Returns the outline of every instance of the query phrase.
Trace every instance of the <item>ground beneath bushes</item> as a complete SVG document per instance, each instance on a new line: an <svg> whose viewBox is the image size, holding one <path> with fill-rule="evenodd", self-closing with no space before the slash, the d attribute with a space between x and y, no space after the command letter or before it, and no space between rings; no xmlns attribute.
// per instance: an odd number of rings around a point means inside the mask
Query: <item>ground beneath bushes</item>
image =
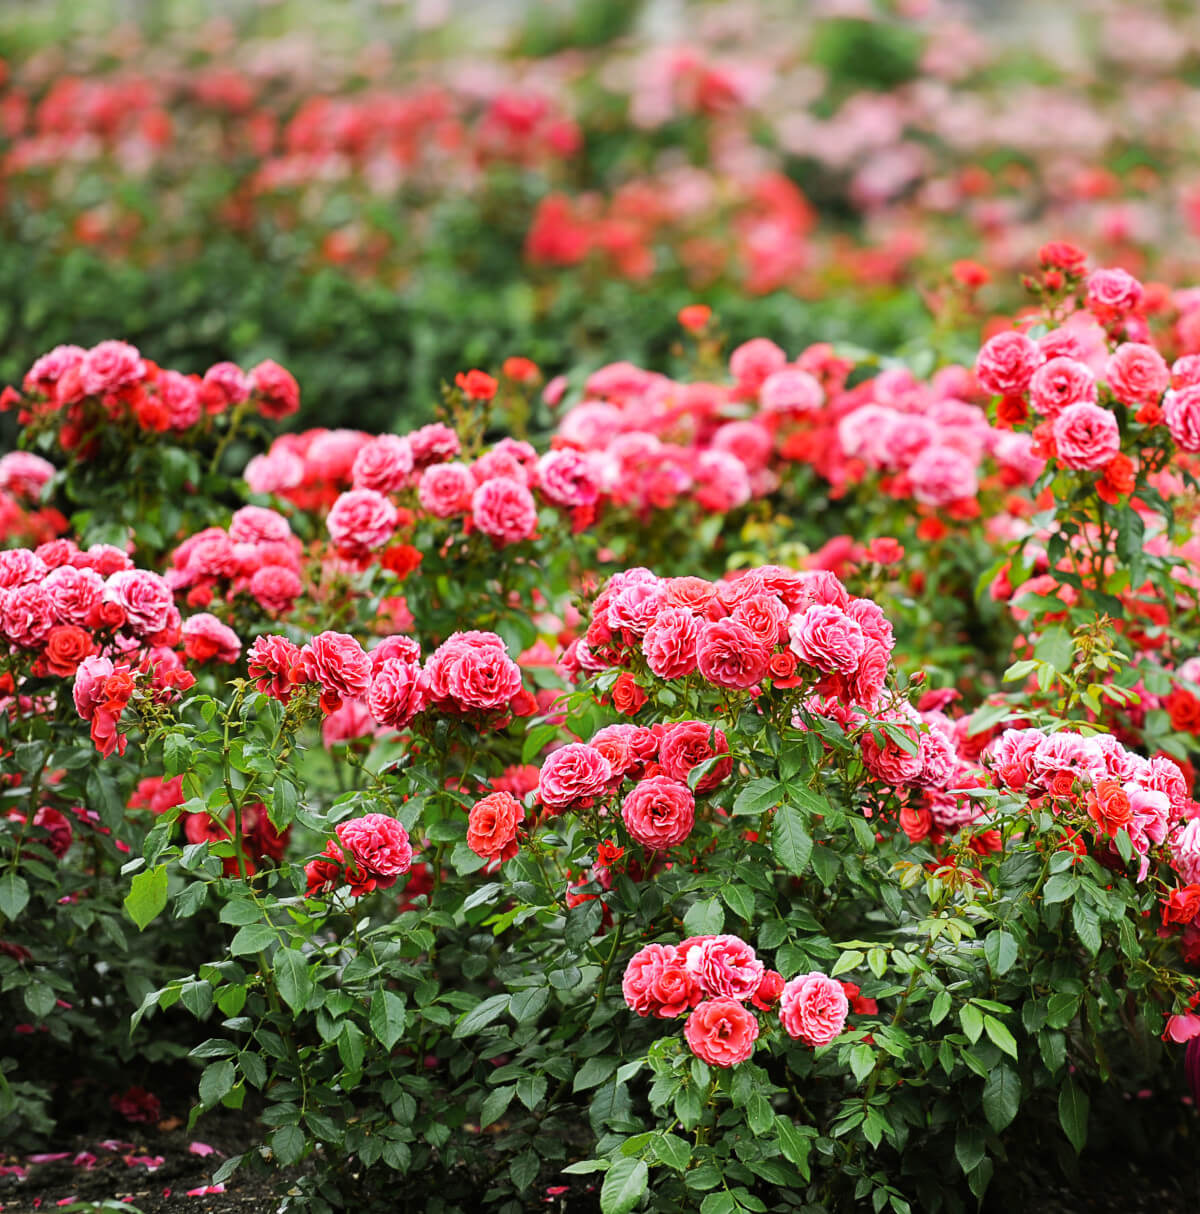
<svg viewBox="0 0 1200 1214"><path fill-rule="evenodd" d="M240 1152L257 1139L257 1129L243 1114L210 1113L192 1133L175 1117L153 1126L126 1126L58 1143L51 1159L39 1163L0 1152L0 1214L46 1214L73 1200L83 1202L115 1201L127 1203L145 1214L273 1214L279 1205L274 1178L259 1179L239 1172L225 1183L224 1191L209 1192L211 1176L226 1156ZM1200 1161L1190 1141L1176 1139L1162 1158L1133 1163L1119 1152L1086 1154L1073 1181L1050 1175L1051 1160L1027 1161L1018 1182L1022 1192L1005 1192L999 1175L983 1211L987 1214L1009 1214L1017 1207L1025 1214L1195 1214L1200 1186ZM539 1189L527 1194L528 1208L558 1214L594 1214L599 1204L591 1177L567 1177L572 1183L566 1192L548 1194ZM27 1170L24 1179L3 1172L16 1163ZM388 1214L410 1209L400 1204L389 1203Z"/></svg>
<svg viewBox="0 0 1200 1214"><path fill-rule="evenodd" d="M67 1156L34 1164L27 1156L9 1157L0 1152L0 1172L7 1165L19 1164L27 1169L24 1180L14 1175L0 1175L0 1213L5 1214L52 1211L70 1199L91 1202L104 1200L125 1202L146 1214L168 1211L197 1214L270 1214L278 1205L271 1182L238 1173L225 1183L223 1192L191 1192L211 1188L211 1177L227 1155L240 1153L251 1140L244 1117L208 1115L192 1133L174 1118L152 1126L128 1126L107 1129L95 1136L76 1136L47 1153ZM210 1154L199 1154L195 1148L213 1147ZM94 1162L79 1156L94 1156Z"/></svg>

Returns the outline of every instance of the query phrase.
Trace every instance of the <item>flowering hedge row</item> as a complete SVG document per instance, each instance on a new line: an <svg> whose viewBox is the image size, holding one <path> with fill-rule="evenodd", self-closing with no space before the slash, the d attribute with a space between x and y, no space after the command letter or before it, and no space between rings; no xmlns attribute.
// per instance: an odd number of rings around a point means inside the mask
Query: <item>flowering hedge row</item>
<svg viewBox="0 0 1200 1214"><path fill-rule="evenodd" d="M437 421L402 435L319 429L270 437L263 428L297 411L302 384L273 362L180 375L120 341L51 350L3 398L21 425L22 448L0 458L6 548L0 551L0 987L19 1038L53 1040L56 1049L4 1051L0 1099L5 1138L34 1149L72 1101L150 1116L160 1067L193 1067L196 1109L246 1108L263 1137L218 1170L287 1168L291 1208L331 1209L388 1195L398 1172L464 1207L517 1205L530 1186L596 1191L606 1214L645 1206L727 1211L872 1200L875 1209L952 1209L1019 1183L1002 1165L1031 1140L1105 1144L1122 1092L1168 1086L1178 1045L1200 1034L1200 815L1189 757L1200 722L1195 639L1193 464L1200 428L1190 292L1163 295L1061 243L1043 248L1029 309L983 345L973 366L945 365L924 378L819 344L792 354L760 337L725 353L707 308L679 315L691 372L676 377L613 362L573 389L522 358L458 375ZM549 441L516 438L504 426L548 400L559 418Z"/></svg>

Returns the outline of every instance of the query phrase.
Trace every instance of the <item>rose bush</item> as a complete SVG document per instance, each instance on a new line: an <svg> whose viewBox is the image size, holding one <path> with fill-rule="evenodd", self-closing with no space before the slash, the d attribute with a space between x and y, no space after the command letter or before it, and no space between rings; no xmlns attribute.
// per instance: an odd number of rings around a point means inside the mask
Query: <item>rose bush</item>
<svg viewBox="0 0 1200 1214"><path fill-rule="evenodd" d="M397 435L334 429L283 434L252 454L253 417L275 420L297 401L296 382L280 367L219 365L183 386L123 342L52 353L11 394L28 448L4 457L5 492L36 503L46 535L0 550L1 986L19 1042L53 1040L56 1051L4 1049L0 1117L32 1149L68 1108L141 1107L125 1093L171 1063L199 1072L195 1112L241 1108L262 1136L217 1171L284 1169L292 1209L387 1203L399 1173L458 1208L517 1208L532 1185L596 1190L602 1210L831 1208L962 1209L991 1190L1016 1200L1022 1179L1005 1164L1053 1136L1065 1155L1108 1144L1124 1092L1179 1089L1178 1058L1196 1031L1200 833L1190 758L1200 719L1196 653L1188 296L1149 309L1147 290L1062 248L1043 249L1032 309L982 346L974 368L949 363L924 377L814 345L794 355L760 337L723 353L709 334L676 378L617 361L560 390L555 433L530 440L498 431L509 382L475 367L444 388L440 420ZM118 460L158 471L138 502L113 477ZM198 405L175 427L169 410L186 395ZM169 468L201 491L183 501Z"/></svg>

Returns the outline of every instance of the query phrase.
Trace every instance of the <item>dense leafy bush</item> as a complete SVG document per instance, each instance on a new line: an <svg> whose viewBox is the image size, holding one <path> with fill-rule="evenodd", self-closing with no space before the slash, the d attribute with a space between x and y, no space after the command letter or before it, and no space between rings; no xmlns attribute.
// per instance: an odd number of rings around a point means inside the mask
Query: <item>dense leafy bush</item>
<svg viewBox="0 0 1200 1214"><path fill-rule="evenodd" d="M530 1185L593 1187L604 1210L833 1208L868 1197L876 1209L962 1209L990 1190L1020 1195L1009 1162L1056 1129L1068 1156L1101 1130L1124 1092L1170 1083L1171 1045L1196 1036L1197 809L1187 757L1197 728L1189 549L1195 356L1178 354L1187 295L1150 315L1141 283L1061 245L1044 248L1033 316L984 344L974 369L878 370L817 343L793 357L764 337L722 354L716 321L701 307L682 313L677 379L620 361L548 386L526 358L455 375L434 422L401 435L318 428L276 437L231 479L227 462L301 407L297 382L275 362L181 376L121 342L55 349L5 395L28 447L0 460L9 508L61 537L0 552L6 702L2 984L23 1035L52 1037L60 1051L6 1056L3 1115L32 1145L71 1100L140 1107L154 1066L188 1057L199 1070L197 1114L218 1105L254 1112L264 1140L220 1169L288 1167L297 1209L387 1200L397 1171L451 1208L518 1207ZM558 417L548 445L511 436L543 409ZM136 501L114 479L122 466L141 470Z"/></svg>

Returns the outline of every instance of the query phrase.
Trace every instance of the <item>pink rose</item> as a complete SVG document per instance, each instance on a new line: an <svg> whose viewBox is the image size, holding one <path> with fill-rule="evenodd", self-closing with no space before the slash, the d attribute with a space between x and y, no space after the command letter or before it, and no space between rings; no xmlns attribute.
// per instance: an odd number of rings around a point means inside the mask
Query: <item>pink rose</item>
<svg viewBox="0 0 1200 1214"><path fill-rule="evenodd" d="M406 486L414 467L414 457L411 443L407 438L390 434L384 434L374 438L359 449L352 466L352 480L355 489L369 489L385 494L396 493Z"/></svg>
<svg viewBox="0 0 1200 1214"><path fill-rule="evenodd" d="M372 889L385 889L395 884L396 878L408 871L412 864L413 852L407 831L400 822L383 814L374 813L342 823L335 829L338 839L353 864L372 882Z"/></svg>
<svg viewBox="0 0 1200 1214"><path fill-rule="evenodd" d="M171 429L181 432L196 424L203 412L198 381L173 370L162 370L158 380L158 393L167 410Z"/></svg>
<svg viewBox="0 0 1200 1214"><path fill-rule="evenodd" d="M470 509L475 488L475 481L468 466L461 463L440 463L427 467L422 474L418 488L418 497L421 507L430 514L439 518L450 518L464 513Z"/></svg>
<svg viewBox="0 0 1200 1214"><path fill-rule="evenodd" d="M0 590L39 583L49 572L46 563L34 552L26 548L0 550Z"/></svg>
<svg viewBox="0 0 1200 1214"><path fill-rule="evenodd" d="M369 653L373 671L378 672L384 662L393 659L399 659L409 663L421 664L421 646L414 638L397 634L384 638Z"/></svg>
<svg viewBox="0 0 1200 1214"><path fill-rule="evenodd" d="M729 747L723 731L710 724L693 720L666 725L659 744L659 762L665 775L686 785L689 775L693 768L718 755L728 755ZM732 772L732 758L727 757L712 765L695 785L696 792L705 793L719 786Z"/></svg>
<svg viewBox="0 0 1200 1214"><path fill-rule="evenodd" d="M1082 362L1066 357L1056 357L1041 365L1033 375L1030 385L1030 401L1037 412L1053 420L1065 407L1082 402L1094 403L1097 396L1096 382L1091 370Z"/></svg>
<svg viewBox="0 0 1200 1214"><path fill-rule="evenodd" d="M780 998L780 1020L785 1030L792 1038L800 1040L811 1047L827 1045L839 1036L843 1030L849 1010L849 1003L841 983L819 972L815 971L792 979L785 985Z"/></svg>
<svg viewBox="0 0 1200 1214"><path fill-rule="evenodd" d="M749 628L762 643L772 649L786 638L789 610L777 595L755 594L744 599L734 608L731 619Z"/></svg>
<svg viewBox="0 0 1200 1214"><path fill-rule="evenodd" d="M80 625L85 624L91 609L103 599L105 586L104 579L93 570L77 568L70 565L64 565L51 570L41 585L50 597L54 613L59 622Z"/></svg>
<svg viewBox="0 0 1200 1214"><path fill-rule="evenodd" d="M818 380L808 372L794 367L788 367L770 374L761 385L759 399L760 407L767 413L799 413L804 414L816 412L824 402L824 392Z"/></svg>
<svg viewBox="0 0 1200 1214"><path fill-rule="evenodd" d="M685 966L677 948L667 945L649 944L634 955L628 963L622 981L622 990L627 1005L640 1017L652 1016L663 1019L678 1017L700 1002L701 992L693 974Z"/></svg>
<svg viewBox="0 0 1200 1214"><path fill-rule="evenodd" d="M37 647L44 641L56 624L53 600L48 592L40 584L28 584L5 590L0 590L0 635L11 644L23 648L32 649Z"/></svg>
<svg viewBox="0 0 1200 1214"><path fill-rule="evenodd" d="M333 631L325 631L312 639L301 651L301 669L307 681L318 683L322 689L322 706L326 712L336 711L342 699L355 699L365 697L369 690L371 674L370 660L357 640L349 635Z"/></svg>
<svg viewBox="0 0 1200 1214"><path fill-rule="evenodd" d="M0 457L0 489L31 499L37 498L44 486L54 475L54 466L41 457L27 451L12 451Z"/></svg>
<svg viewBox="0 0 1200 1214"><path fill-rule="evenodd" d="M104 597L106 602L115 602L124 610L127 625L136 636L144 639L161 632L177 617L172 590L162 577L143 569L129 569L116 572L107 578Z"/></svg>
<svg viewBox="0 0 1200 1214"><path fill-rule="evenodd" d="M277 543L288 543L293 539L293 533L287 519L275 510L259 506L247 505L235 511L229 524L228 535L231 541L238 544L246 543L257 544L272 542Z"/></svg>
<svg viewBox="0 0 1200 1214"><path fill-rule="evenodd" d="M787 356L781 348L767 338L756 338L742 344L732 352L729 365L731 375L737 383L739 389L748 394L756 394L766 379L786 366Z"/></svg>
<svg viewBox="0 0 1200 1214"><path fill-rule="evenodd" d="M351 556L362 556L383 546L392 538L397 524L397 511L390 501L379 492L369 489L355 489L340 495L329 512L326 521L327 530L339 551Z"/></svg>
<svg viewBox="0 0 1200 1214"><path fill-rule="evenodd" d="M1165 421L1172 438L1180 449L1186 452L1200 452L1200 383L1167 393L1163 405Z"/></svg>
<svg viewBox="0 0 1200 1214"><path fill-rule="evenodd" d="M695 804L693 794L686 784L664 776L652 776L642 780L626 795L621 808L622 819L633 838L650 850L665 850L684 842L692 831L695 819Z"/></svg>
<svg viewBox="0 0 1200 1214"><path fill-rule="evenodd" d="M504 476L485 481L474 491L471 501L472 518L475 526L485 535L503 545L514 543L530 538L536 532L538 520L535 501L528 488L518 480Z"/></svg>
<svg viewBox="0 0 1200 1214"><path fill-rule="evenodd" d="M186 656L191 660L202 663L213 661L228 663L236 662L241 652L241 643L235 632L210 613L199 613L183 622L182 633Z"/></svg>
<svg viewBox="0 0 1200 1214"><path fill-rule="evenodd" d="M215 364L206 371L203 377L200 392L207 412L214 414L220 413L247 400L250 392L249 381L240 367L231 362L226 361Z"/></svg>
<svg viewBox="0 0 1200 1214"><path fill-rule="evenodd" d="M998 334L987 341L979 352L975 369L979 384L986 393L993 395L1019 395L1026 390L1035 371L1042 361L1042 355L1037 345L1023 334L1013 331Z"/></svg>
<svg viewBox="0 0 1200 1214"><path fill-rule="evenodd" d="M122 341L103 341L88 352L82 365L82 385L85 395L99 395L136 382L145 375L145 367L136 348Z"/></svg>
<svg viewBox="0 0 1200 1214"><path fill-rule="evenodd" d="M292 569L277 565L267 565L255 571L250 578L248 589L250 594L264 611L273 616L277 616L290 610L303 590L301 579Z"/></svg>
<svg viewBox="0 0 1200 1214"><path fill-rule="evenodd" d="M914 499L926 505L944 506L966 499L974 498L978 492L977 461L956 448L947 445L935 444L924 449L907 469Z"/></svg>
<svg viewBox="0 0 1200 1214"><path fill-rule="evenodd" d="M766 673L770 659L770 652L757 635L744 625L730 618L704 624L697 643L697 665L704 677L717 686L739 689L749 688L759 684Z"/></svg>
<svg viewBox="0 0 1200 1214"><path fill-rule="evenodd" d="M689 950L686 957L686 966L696 977L704 994L709 997L731 998L743 1002L750 999L757 991L765 971L764 963L758 959L753 948L739 937L732 935L719 935L708 938L703 944Z"/></svg>
<svg viewBox="0 0 1200 1214"><path fill-rule="evenodd" d="M685 1026L685 1037L691 1050L706 1063L723 1068L728 1068L748 1059L752 1053L759 1031L758 1019L737 1000L722 998L702 1002L689 1014Z"/></svg>
<svg viewBox="0 0 1200 1214"><path fill-rule="evenodd" d="M263 416L275 420L279 420L298 411L300 398L299 387L294 377L283 367L271 360L265 360L252 369L248 376L251 393L258 399L259 409Z"/></svg>
<svg viewBox="0 0 1200 1214"><path fill-rule="evenodd" d="M697 668L696 648L700 630L700 623L689 609L678 607L664 607L659 610L643 637L642 648L650 669L658 678L669 679L684 678Z"/></svg>
<svg viewBox="0 0 1200 1214"><path fill-rule="evenodd" d="M1068 406L1058 415L1053 424L1053 433L1059 460L1067 468L1083 470L1099 470L1109 463L1120 450L1120 432L1115 416L1109 411L1091 403L1079 403Z"/></svg>
<svg viewBox="0 0 1200 1214"><path fill-rule="evenodd" d="M1136 310L1141 304L1144 297L1144 290L1140 282L1126 271L1119 268L1096 269L1088 278L1086 303L1089 309L1100 320L1106 323L1123 317Z"/></svg>
<svg viewBox="0 0 1200 1214"><path fill-rule="evenodd" d="M552 503L569 509L596 503L600 493L601 482L598 468L587 454L568 448L551 451L542 456L538 464L538 485L543 495Z"/></svg>
<svg viewBox="0 0 1200 1214"><path fill-rule="evenodd" d="M539 798L548 810L560 812L571 806L586 806L605 793L613 775L610 763L601 752L587 744L571 743L551 753L542 764L538 784Z"/></svg>
<svg viewBox="0 0 1200 1214"><path fill-rule="evenodd" d="M1121 345L1109 358L1105 375L1110 388L1117 399L1129 406L1156 403L1170 384L1171 374L1163 357L1153 346L1141 343L1128 342Z"/></svg>
<svg viewBox="0 0 1200 1214"><path fill-rule="evenodd" d="M431 423L407 435L413 455L415 468L423 469L429 465L454 459L461 451L460 440L453 430L441 423Z"/></svg>
<svg viewBox="0 0 1200 1214"><path fill-rule="evenodd" d="M368 707L374 719L381 725L396 729L403 729L425 708L428 698L428 683L423 671L417 663L398 658L390 658L379 663L375 668L367 698Z"/></svg>
<svg viewBox="0 0 1200 1214"><path fill-rule="evenodd" d="M455 633L430 656L426 669L432 699L453 708L490 710L503 706L522 690L521 671L509 656L503 641L496 634L483 632Z"/></svg>
<svg viewBox="0 0 1200 1214"><path fill-rule="evenodd" d="M860 624L838 607L831 604L816 604L791 618L789 625L790 647L803 662L821 671L851 675L855 673L866 648L866 639Z"/></svg>
<svg viewBox="0 0 1200 1214"><path fill-rule="evenodd" d="M82 660L77 668L73 688L73 699L79 716L85 720L91 720L96 710L106 699L104 688L107 678L115 672L114 664L110 659L90 654Z"/></svg>
<svg viewBox="0 0 1200 1214"><path fill-rule="evenodd" d="M652 575L645 578L626 583L609 584L612 591L604 617L609 628L615 631L622 630L637 636L644 636L656 619L664 600L664 591L660 580Z"/></svg>
<svg viewBox="0 0 1200 1214"><path fill-rule="evenodd" d="M297 688L291 677L293 671L299 671L301 664L301 650L287 638L276 635L261 635L255 639L247 655L249 676L256 681L257 690L286 703Z"/></svg>

